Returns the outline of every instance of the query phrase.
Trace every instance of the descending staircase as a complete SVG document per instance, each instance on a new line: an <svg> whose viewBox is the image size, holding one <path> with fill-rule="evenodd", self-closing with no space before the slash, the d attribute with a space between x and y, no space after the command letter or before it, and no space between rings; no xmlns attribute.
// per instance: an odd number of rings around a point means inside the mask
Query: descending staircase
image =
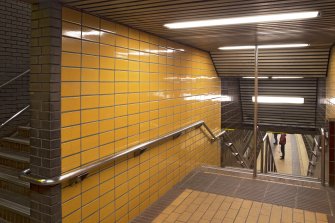
<svg viewBox="0 0 335 223"><path fill-rule="evenodd" d="M30 222L30 201L29 199L30 187L29 183L23 181L18 178L19 172L29 167L29 162L30 144L29 140L30 132L30 127L24 126L20 126L15 133L8 137L0 138L0 222L9 222L26 223Z"/></svg>

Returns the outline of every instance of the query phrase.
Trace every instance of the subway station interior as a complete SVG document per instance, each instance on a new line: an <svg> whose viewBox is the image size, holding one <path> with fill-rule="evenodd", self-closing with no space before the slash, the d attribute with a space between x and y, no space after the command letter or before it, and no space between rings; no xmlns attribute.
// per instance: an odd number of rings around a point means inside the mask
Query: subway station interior
<svg viewBox="0 0 335 223"><path fill-rule="evenodd" d="M335 0L74 0L0 0L0 137L0 223L187 223L248 223L301 222L316 223L335 223Z"/></svg>

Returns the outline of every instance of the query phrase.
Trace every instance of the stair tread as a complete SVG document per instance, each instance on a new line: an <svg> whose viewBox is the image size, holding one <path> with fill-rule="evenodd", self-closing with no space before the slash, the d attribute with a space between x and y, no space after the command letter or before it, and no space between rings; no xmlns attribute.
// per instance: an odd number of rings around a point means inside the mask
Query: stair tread
<svg viewBox="0 0 335 223"><path fill-rule="evenodd" d="M18 176L19 176L20 172L20 171L13 168L11 168L3 166L0 165L0 180L6 181L23 187L28 188L30 187L30 184L27 182L20 180Z"/></svg>
<svg viewBox="0 0 335 223"><path fill-rule="evenodd" d="M16 212L22 215L29 216L30 214L30 209L29 204L30 206L29 200L28 198L18 194L13 193L6 191L0 190L0 207L3 207L8 209L14 212Z"/></svg>
<svg viewBox="0 0 335 223"><path fill-rule="evenodd" d="M16 152L15 150L7 149L9 148L0 147L0 157L16 161L27 163L29 163L30 160L29 155L28 153L20 152Z"/></svg>
<svg viewBox="0 0 335 223"><path fill-rule="evenodd" d="M25 145L30 145L30 141L29 138L25 138L16 136L14 137L6 137L2 138L2 140L11 142L18 143Z"/></svg>
<svg viewBox="0 0 335 223"><path fill-rule="evenodd" d="M29 130L32 128L29 126L19 126L18 128L20 129Z"/></svg>

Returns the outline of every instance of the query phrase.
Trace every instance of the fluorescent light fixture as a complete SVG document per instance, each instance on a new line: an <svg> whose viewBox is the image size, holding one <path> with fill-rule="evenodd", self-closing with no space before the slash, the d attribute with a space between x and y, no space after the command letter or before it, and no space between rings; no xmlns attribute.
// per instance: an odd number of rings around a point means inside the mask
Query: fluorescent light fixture
<svg viewBox="0 0 335 223"><path fill-rule="evenodd" d="M259 23L273 22L286 21L306 19L310 18L314 18L319 15L319 11L308 11L304 12L291 13L273 14L253 16L240 17L220 19L202 20L185 22L181 22L165 24L164 26L170 29L192 28L199 27L219 26L230 25L242 24Z"/></svg>
<svg viewBox="0 0 335 223"><path fill-rule="evenodd" d="M283 44L265 45L258 45L258 48L261 49L267 49L284 48L293 48L306 47L310 45L305 43L300 43L298 44ZM256 46L248 45L244 46L230 46L220 47L217 49L222 50L240 50L251 49L255 49Z"/></svg>
<svg viewBox="0 0 335 223"><path fill-rule="evenodd" d="M273 76L272 79L301 79L305 77L297 76Z"/></svg>
<svg viewBox="0 0 335 223"><path fill-rule="evenodd" d="M304 104L304 98L298 97L289 97L271 96L258 96L258 103L269 103L273 104L277 103L284 104ZM252 102L255 102L255 98L256 97L252 96Z"/></svg>
<svg viewBox="0 0 335 223"><path fill-rule="evenodd" d="M245 79L254 79L256 78L251 76L248 76L244 77L241 78ZM268 79L268 77L263 76L259 76L258 79Z"/></svg>
<svg viewBox="0 0 335 223"><path fill-rule="evenodd" d="M244 46L230 46L220 47L217 49L222 50L242 50L251 49L255 49L255 46L251 45L248 45Z"/></svg>
<svg viewBox="0 0 335 223"><path fill-rule="evenodd" d="M306 47L310 45L308 44L302 43L304 44L284 44L268 45L259 45L258 48L261 49L267 49L282 48L291 48Z"/></svg>

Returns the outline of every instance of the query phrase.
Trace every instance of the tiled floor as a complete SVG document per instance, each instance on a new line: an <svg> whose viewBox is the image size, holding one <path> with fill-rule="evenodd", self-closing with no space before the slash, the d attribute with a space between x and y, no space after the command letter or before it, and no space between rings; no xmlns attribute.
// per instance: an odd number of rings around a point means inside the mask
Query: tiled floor
<svg viewBox="0 0 335 223"><path fill-rule="evenodd" d="M133 223L152 222L191 222L209 222L213 223L224 222L297 222L333 222L333 217L328 217L334 213L335 197L335 192L330 190L318 189L250 179L227 176L215 173L199 171L201 172L195 172L187 177L178 185L150 207L134 220Z"/></svg>

